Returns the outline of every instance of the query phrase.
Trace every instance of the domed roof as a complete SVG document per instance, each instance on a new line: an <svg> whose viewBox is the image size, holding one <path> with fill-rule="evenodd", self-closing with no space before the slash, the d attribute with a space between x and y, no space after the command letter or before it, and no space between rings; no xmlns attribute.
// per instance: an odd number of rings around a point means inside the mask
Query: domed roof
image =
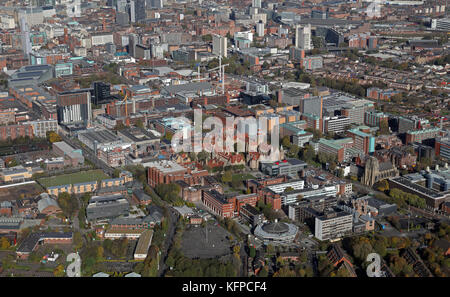
<svg viewBox="0 0 450 297"><path fill-rule="evenodd" d="M265 232L275 234L280 234L285 233L289 231L289 227L287 224L280 222L274 221L276 222L265 224L262 228Z"/></svg>

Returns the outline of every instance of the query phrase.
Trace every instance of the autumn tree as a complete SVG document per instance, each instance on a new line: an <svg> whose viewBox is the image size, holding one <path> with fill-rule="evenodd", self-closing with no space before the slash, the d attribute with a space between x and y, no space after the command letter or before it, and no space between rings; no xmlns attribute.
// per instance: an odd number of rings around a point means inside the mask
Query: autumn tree
<svg viewBox="0 0 450 297"><path fill-rule="evenodd" d="M2 237L1 239L0 237L0 249L4 250L9 248L10 247L10 243L8 239L6 237Z"/></svg>
<svg viewBox="0 0 450 297"><path fill-rule="evenodd" d="M56 133L57 132L51 131L49 131L46 133L47 139L50 143L58 142L62 141L62 140L61 136Z"/></svg>
<svg viewBox="0 0 450 297"><path fill-rule="evenodd" d="M63 277L65 273L64 266L61 264L59 265L54 269L53 273L55 277Z"/></svg>

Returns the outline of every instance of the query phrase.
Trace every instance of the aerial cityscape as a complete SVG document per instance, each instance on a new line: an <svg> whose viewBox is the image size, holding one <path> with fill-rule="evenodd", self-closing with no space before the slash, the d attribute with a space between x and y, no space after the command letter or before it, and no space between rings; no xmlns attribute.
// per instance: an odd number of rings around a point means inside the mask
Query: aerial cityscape
<svg viewBox="0 0 450 297"><path fill-rule="evenodd" d="M67 0L0 0L0 277L246 277L253 280L276 277L450 277L450 10L445 0ZM187 281L182 291L215 293L220 289L214 284L203 286ZM266 290L266 283L245 283L246 291Z"/></svg>

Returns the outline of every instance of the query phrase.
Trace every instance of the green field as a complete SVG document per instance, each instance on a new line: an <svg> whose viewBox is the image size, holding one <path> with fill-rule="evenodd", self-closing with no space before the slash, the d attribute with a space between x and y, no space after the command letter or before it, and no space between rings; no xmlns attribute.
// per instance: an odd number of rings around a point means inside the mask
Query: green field
<svg viewBox="0 0 450 297"><path fill-rule="evenodd" d="M85 171L57 176L42 178L37 180L39 184L46 188L59 185L72 184L101 180L111 178L102 171L103 170L98 169L94 170Z"/></svg>
<svg viewBox="0 0 450 297"><path fill-rule="evenodd" d="M253 175L249 174L235 174L232 176L232 180L235 181L243 181L249 179L255 179L255 177Z"/></svg>

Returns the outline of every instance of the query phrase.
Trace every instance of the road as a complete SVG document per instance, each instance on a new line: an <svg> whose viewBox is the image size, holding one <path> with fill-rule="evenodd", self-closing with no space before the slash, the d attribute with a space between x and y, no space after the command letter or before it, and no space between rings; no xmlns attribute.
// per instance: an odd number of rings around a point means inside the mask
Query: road
<svg viewBox="0 0 450 297"><path fill-rule="evenodd" d="M73 147L77 149L81 149L83 153L83 156L91 162L97 167L101 169L107 174L111 176L113 175L114 169L102 161L98 159L94 152L90 149L86 147L81 146L77 141L73 140L68 137L64 135L61 135L61 138L67 143Z"/></svg>
<svg viewBox="0 0 450 297"><path fill-rule="evenodd" d="M176 225L178 221L178 213L165 202L164 203L165 205L169 211L170 222L168 226L168 229L166 235L166 239L163 245L163 247L161 251L161 255L158 274L159 276L163 276L167 269L165 264L168 254L169 248L172 246L174 234L175 234Z"/></svg>

